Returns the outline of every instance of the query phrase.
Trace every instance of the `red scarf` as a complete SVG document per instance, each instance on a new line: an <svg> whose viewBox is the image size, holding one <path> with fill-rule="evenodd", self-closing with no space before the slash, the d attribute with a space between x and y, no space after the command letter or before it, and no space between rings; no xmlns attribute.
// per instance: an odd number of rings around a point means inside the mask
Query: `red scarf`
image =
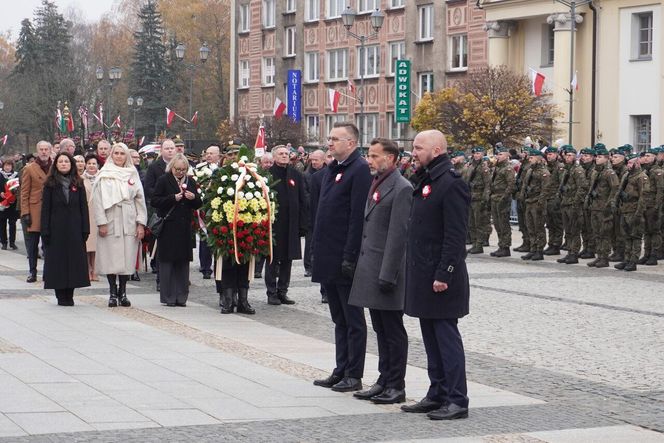
<svg viewBox="0 0 664 443"><path fill-rule="evenodd" d="M41 161L39 157L35 157L35 161L46 175L48 175L49 170L52 164L52 159L49 157L47 161L43 162L44 161Z"/></svg>
<svg viewBox="0 0 664 443"><path fill-rule="evenodd" d="M392 165L394 166L389 167L385 172L379 175L375 176L375 177L370 188L369 195L369 199L371 199L375 191L378 187L390 174L396 170L396 165Z"/></svg>

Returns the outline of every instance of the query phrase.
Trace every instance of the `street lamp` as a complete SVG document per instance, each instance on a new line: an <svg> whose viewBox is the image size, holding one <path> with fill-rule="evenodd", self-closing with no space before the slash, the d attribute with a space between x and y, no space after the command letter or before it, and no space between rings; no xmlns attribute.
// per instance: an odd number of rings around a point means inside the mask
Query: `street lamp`
<svg viewBox="0 0 664 443"><path fill-rule="evenodd" d="M183 63L186 51L186 47L182 42L176 46L175 51L176 57L185 67L191 71L190 78L189 103L189 115L193 116L193 84L195 73L197 66L196 64ZM199 59L202 65L206 62L210 54L210 50L205 41L199 49ZM191 148L192 130L191 124L190 122L188 129L189 148Z"/></svg>
<svg viewBox="0 0 664 443"><path fill-rule="evenodd" d="M127 98L127 103L129 107L133 112L133 120L134 140L138 140L137 136L136 127L136 112L140 109L143 104L143 97L138 97L135 99L131 96Z"/></svg>
<svg viewBox="0 0 664 443"><path fill-rule="evenodd" d="M364 110L365 96L364 81L367 64L365 49L365 45L366 41L377 37L379 32L383 25L385 17L384 13L378 9L374 10L370 16L371 25L373 32L368 35L361 35L354 33L351 29L355 22L357 12L348 5L342 13L341 18L343 25L346 29L348 35L360 41L360 54L358 66L360 69L360 87L357 99L360 105L360 138L359 143L362 148L365 135L364 131L365 119Z"/></svg>
<svg viewBox="0 0 664 443"><path fill-rule="evenodd" d="M120 80L122 76L122 69L116 66L112 67L108 70L108 75L109 83L108 81L109 95L108 108L109 122L113 122L109 119L112 119L112 99L113 89L114 83ZM96 79L99 81L100 85L103 85L104 73L104 69L100 66L98 66L95 72ZM108 126L109 131L107 136L110 141L110 123ZM102 127L104 123L102 120Z"/></svg>

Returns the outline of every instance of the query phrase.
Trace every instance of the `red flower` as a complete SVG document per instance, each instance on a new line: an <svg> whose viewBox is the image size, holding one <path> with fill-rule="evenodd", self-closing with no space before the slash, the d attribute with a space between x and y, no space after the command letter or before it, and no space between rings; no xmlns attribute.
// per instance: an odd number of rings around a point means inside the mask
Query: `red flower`
<svg viewBox="0 0 664 443"><path fill-rule="evenodd" d="M220 246L224 243L220 240L217 240L216 243L219 247Z"/></svg>
<svg viewBox="0 0 664 443"><path fill-rule="evenodd" d="M268 220L264 220L263 222L262 220L262 225L267 228L269 225L269 224Z"/></svg>
<svg viewBox="0 0 664 443"><path fill-rule="evenodd" d="M230 245L233 245L234 242L233 239L230 239L226 242Z"/></svg>
<svg viewBox="0 0 664 443"><path fill-rule="evenodd" d="M227 234L228 232L228 228L226 226L222 226L220 229L222 234Z"/></svg>
<svg viewBox="0 0 664 443"><path fill-rule="evenodd" d="M236 233L238 239L243 238L245 236L243 231L237 231L237 235Z"/></svg>
<svg viewBox="0 0 664 443"><path fill-rule="evenodd" d="M218 235L219 232L217 228L216 227L212 229L212 233L215 235Z"/></svg>
<svg viewBox="0 0 664 443"><path fill-rule="evenodd" d="M242 258L243 256L243 254L239 252L238 254L238 258Z"/></svg>
<svg viewBox="0 0 664 443"><path fill-rule="evenodd" d="M242 220L238 220L237 225L238 227L242 227L244 226L244 222Z"/></svg>
<svg viewBox="0 0 664 443"><path fill-rule="evenodd" d="M252 236L248 236L247 235L246 240L248 243L253 243L254 239Z"/></svg>
<svg viewBox="0 0 664 443"><path fill-rule="evenodd" d="M234 249L230 249L229 253L232 254L236 253L235 252L235 250Z"/></svg>
<svg viewBox="0 0 664 443"><path fill-rule="evenodd" d="M258 229L258 223L254 222L253 224L252 222L252 228L256 229L257 227Z"/></svg>

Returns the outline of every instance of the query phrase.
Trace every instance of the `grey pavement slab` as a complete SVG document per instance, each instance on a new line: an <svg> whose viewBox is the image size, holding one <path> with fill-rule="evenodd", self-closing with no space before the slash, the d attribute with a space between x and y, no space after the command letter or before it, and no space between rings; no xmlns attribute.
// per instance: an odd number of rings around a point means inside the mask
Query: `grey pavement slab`
<svg viewBox="0 0 664 443"><path fill-rule="evenodd" d="M70 412L42 412L38 413L10 413L5 415L29 434L43 434L63 432L78 432L95 430L94 428Z"/></svg>

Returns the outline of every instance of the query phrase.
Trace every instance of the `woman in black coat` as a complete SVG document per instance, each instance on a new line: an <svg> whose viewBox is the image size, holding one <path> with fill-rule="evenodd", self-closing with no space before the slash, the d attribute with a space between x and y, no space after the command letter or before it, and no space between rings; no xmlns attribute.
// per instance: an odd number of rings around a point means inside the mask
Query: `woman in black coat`
<svg viewBox="0 0 664 443"><path fill-rule="evenodd" d="M194 179L186 175L190 164L182 154L177 154L166 166L166 173L157 180L152 197L150 201L160 217L165 217L158 243L160 274L160 300L168 306L186 306L189 289L189 262L193 260L192 246L191 242L192 234L192 212L202 205Z"/></svg>
<svg viewBox="0 0 664 443"><path fill-rule="evenodd" d="M6 250L9 242L9 247L13 250L18 249L15 243L16 237L16 225L18 218L17 202L19 195L18 188L11 193L14 195L14 202L5 207L0 207L0 241L2 250ZM7 159L2 162L2 168L0 171L0 201L4 201L10 197L5 195L5 186L8 181L17 178L19 174L14 170L15 164L12 159ZM7 234L7 226L9 229L9 237Z"/></svg>
<svg viewBox="0 0 664 443"><path fill-rule="evenodd" d="M41 235L45 250L44 283L45 289L54 289L59 306L74 306L73 293L75 288L90 286L87 264L86 243L90 230L87 199L84 185L77 172L74 159L68 153L59 153L55 158L44 187L42 200L41 219Z"/></svg>

